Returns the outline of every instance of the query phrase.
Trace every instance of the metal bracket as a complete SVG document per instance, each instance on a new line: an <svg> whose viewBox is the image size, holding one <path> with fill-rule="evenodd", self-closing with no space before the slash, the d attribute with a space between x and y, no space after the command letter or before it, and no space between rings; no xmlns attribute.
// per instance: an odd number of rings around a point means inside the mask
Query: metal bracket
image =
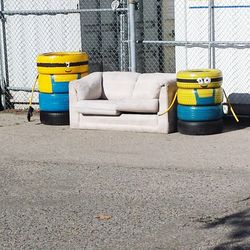
<svg viewBox="0 0 250 250"><path fill-rule="evenodd" d="M4 22L6 22L6 19L2 11L0 11L0 20Z"/></svg>
<svg viewBox="0 0 250 250"><path fill-rule="evenodd" d="M130 4L134 4L135 6L135 10L139 10L139 5L140 5L138 0L129 0L128 3Z"/></svg>

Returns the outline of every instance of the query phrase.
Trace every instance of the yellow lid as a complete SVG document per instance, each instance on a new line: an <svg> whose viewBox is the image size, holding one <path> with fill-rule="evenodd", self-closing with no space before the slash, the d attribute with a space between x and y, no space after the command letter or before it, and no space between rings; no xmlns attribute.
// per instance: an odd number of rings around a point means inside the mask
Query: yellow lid
<svg viewBox="0 0 250 250"><path fill-rule="evenodd" d="M49 52L51 53L46 53L38 55L37 59L37 63L61 63L86 61L88 60L88 56L87 53L83 52Z"/></svg>

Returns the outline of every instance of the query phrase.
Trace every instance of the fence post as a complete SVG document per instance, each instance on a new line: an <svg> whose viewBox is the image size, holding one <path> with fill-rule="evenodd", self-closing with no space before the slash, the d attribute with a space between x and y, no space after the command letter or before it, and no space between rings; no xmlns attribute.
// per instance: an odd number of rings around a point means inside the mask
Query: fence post
<svg viewBox="0 0 250 250"><path fill-rule="evenodd" d="M213 45L212 46L212 42L216 41L215 40L215 36L214 13L214 0L209 0L208 13L208 30L209 34L208 36L209 40L208 51L208 64L209 68L215 68L215 49Z"/></svg>
<svg viewBox="0 0 250 250"><path fill-rule="evenodd" d="M3 63L4 59L3 61L2 44L2 33L0 35L0 78L1 76L0 81L0 111L4 109L5 105L5 90L4 92L5 87L4 74ZM2 29L0 30L2 31Z"/></svg>
<svg viewBox="0 0 250 250"><path fill-rule="evenodd" d="M211 39L214 43L215 39L215 15L214 0L211 0L211 7L212 5L211 14L211 38L213 39ZM212 68L215 68L216 67L215 58L215 48L213 45L212 50Z"/></svg>
<svg viewBox="0 0 250 250"><path fill-rule="evenodd" d="M135 17L135 12L136 0L128 0L129 6L129 19L128 23L129 27L129 46L130 64L130 71L135 72L136 72L136 36Z"/></svg>
<svg viewBox="0 0 250 250"><path fill-rule="evenodd" d="M0 39L1 39L0 45L2 47L0 48L1 50L1 78L2 84L3 90L2 88L3 94L3 104L4 108L13 108L13 106L10 101L10 98L11 96L8 89L9 85L9 77L8 66L7 51L6 32L5 18L3 14L2 15L2 11L4 11L4 0L0 0L0 5L1 17L0 15L2 32Z"/></svg>
<svg viewBox="0 0 250 250"><path fill-rule="evenodd" d="M119 24L120 30L119 29L120 37L120 53L119 57L120 61L120 71L125 71L126 66L125 59L126 61L125 52L126 51L125 44L126 37L125 34L125 25L126 21L125 18L125 14L126 13L122 12L119 14L119 18L120 26ZM122 0L121 3L121 7L124 8L125 2L125 0Z"/></svg>

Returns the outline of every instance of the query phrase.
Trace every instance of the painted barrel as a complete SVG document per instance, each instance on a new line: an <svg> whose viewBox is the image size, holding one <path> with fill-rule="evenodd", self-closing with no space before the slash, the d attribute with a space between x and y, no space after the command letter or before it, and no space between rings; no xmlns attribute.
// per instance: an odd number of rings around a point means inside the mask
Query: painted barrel
<svg viewBox="0 0 250 250"><path fill-rule="evenodd" d="M187 134L200 135L218 133L222 131L222 125L223 109L221 104L223 100L223 91L221 87L223 79L222 72L217 69L190 69L192 70L179 71L177 74L177 85L178 89L177 96L178 104L177 108L178 126L179 133Z"/></svg>
<svg viewBox="0 0 250 250"><path fill-rule="evenodd" d="M39 98L40 112L40 119L41 123L48 125L69 125L69 82L75 80L79 79L87 75L89 70L88 63L88 55L84 52L54 52L42 54L37 57L37 69L39 74L38 79Z"/></svg>

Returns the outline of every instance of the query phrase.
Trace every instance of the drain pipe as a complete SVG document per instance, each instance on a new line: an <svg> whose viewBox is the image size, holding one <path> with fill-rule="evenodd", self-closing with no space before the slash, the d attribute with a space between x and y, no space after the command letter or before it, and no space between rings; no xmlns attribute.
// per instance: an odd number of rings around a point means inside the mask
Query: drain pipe
<svg viewBox="0 0 250 250"><path fill-rule="evenodd" d="M136 35L135 18L135 14L136 0L128 0L129 6L129 44L130 63L130 71L132 72L136 72Z"/></svg>

